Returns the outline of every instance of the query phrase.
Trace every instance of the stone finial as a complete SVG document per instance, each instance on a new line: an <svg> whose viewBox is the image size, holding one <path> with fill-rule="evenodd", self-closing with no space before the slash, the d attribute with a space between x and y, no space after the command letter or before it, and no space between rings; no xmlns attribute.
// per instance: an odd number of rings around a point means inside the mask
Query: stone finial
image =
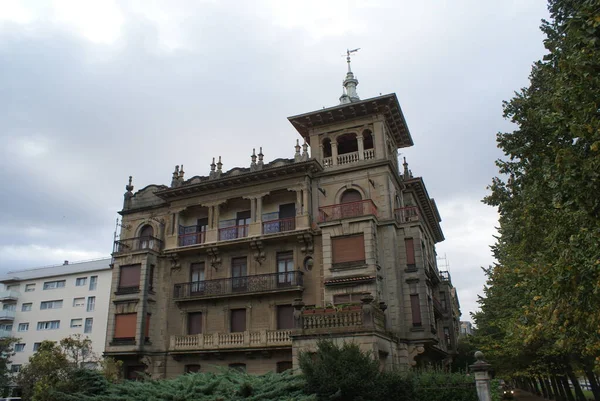
<svg viewBox="0 0 600 401"><path fill-rule="evenodd" d="M299 140L297 139L295 147L295 152L294 161L297 162L301 161L301 155L300 151L301 147L299 144Z"/></svg>
<svg viewBox="0 0 600 401"><path fill-rule="evenodd" d="M132 176L129 176L128 183L125 188L126 188L126 194L130 195L131 196L133 195L132 190L133 192L134 186L132 184Z"/></svg>
<svg viewBox="0 0 600 401"><path fill-rule="evenodd" d="M223 164L221 160L221 156L218 157L218 162L216 163L216 167L217 169L215 173L214 178L220 178L220 177L222 173L222 168Z"/></svg>
<svg viewBox="0 0 600 401"><path fill-rule="evenodd" d="M177 164L175 167L174 173L173 171L172 178L171 187L176 187L179 181L179 167Z"/></svg>
<svg viewBox="0 0 600 401"><path fill-rule="evenodd" d="M255 148L253 148L253 152L251 156L251 162L250 169L251 171L255 171L257 168L256 160L257 158L255 150Z"/></svg>
<svg viewBox="0 0 600 401"><path fill-rule="evenodd" d="M403 168L404 166L403 177L404 179L408 179L411 178L411 173L409 169L408 168L408 164L406 160L406 157L404 157L403 160Z"/></svg>
<svg viewBox="0 0 600 401"><path fill-rule="evenodd" d="M308 161L309 159L308 148L308 144L306 140L306 138L304 138L304 142L302 146L303 151L302 152L302 161Z"/></svg>
<svg viewBox="0 0 600 401"><path fill-rule="evenodd" d="M260 147L259 150L258 158L258 162L257 165L259 169L262 169L263 165L264 167L264 163L263 161L264 155L262 151L262 147Z"/></svg>
<svg viewBox="0 0 600 401"><path fill-rule="evenodd" d="M182 163L180 170L178 178L178 181L179 185L183 184L184 180L184 170L183 165Z"/></svg>
<svg viewBox="0 0 600 401"><path fill-rule="evenodd" d="M215 168L216 169L215 159L213 156L212 161L212 162L210 165L209 179L215 178L216 174Z"/></svg>
<svg viewBox="0 0 600 401"><path fill-rule="evenodd" d="M133 192L134 187L132 184L132 176L129 176L128 184L126 186L126 192L124 195L123 209L125 210L129 208L131 200L133 196Z"/></svg>

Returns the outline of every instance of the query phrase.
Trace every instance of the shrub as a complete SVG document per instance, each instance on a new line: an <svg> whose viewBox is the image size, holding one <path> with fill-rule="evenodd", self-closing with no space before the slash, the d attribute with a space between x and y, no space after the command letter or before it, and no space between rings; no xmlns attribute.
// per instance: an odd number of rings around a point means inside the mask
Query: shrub
<svg viewBox="0 0 600 401"><path fill-rule="evenodd" d="M345 342L340 346L329 340L320 340L317 344L317 353L301 352L299 356L299 363L306 380L306 393L318 395L319 399L353 401L372 400L374 391L378 384L380 374L378 361L374 360L370 354L362 352L357 344Z"/></svg>

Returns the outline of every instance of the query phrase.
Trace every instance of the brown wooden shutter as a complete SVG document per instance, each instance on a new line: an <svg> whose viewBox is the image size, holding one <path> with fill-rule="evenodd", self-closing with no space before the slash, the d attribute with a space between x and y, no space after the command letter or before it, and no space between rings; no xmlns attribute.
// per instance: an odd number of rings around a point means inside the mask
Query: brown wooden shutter
<svg viewBox="0 0 600 401"><path fill-rule="evenodd" d="M415 265L414 241L412 238L409 238L405 239L405 244L407 259L407 265Z"/></svg>
<svg viewBox="0 0 600 401"><path fill-rule="evenodd" d="M114 338L135 338L136 334L137 313L132 313L128 314L123 314L115 315L115 331Z"/></svg>
<svg viewBox="0 0 600 401"><path fill-rule="evenodd" d="M422 324L421 317L420 302L419 295L417 294L411 294L410 296L413 326L421 326Z"/></svg>
<svg viewBox="0 0 600 401"><path fill-rule="evenodd" d="M202 314L203 313L199 312L188 313L188 333L189 335L193 335L202 333Z"/></svg>
<svg viewBox="0 0 600 401"><path fill-rule="evenodd" d="M351 189L344 192L341 198L340 203L344 204L345 203L359 202L363 199L361 195L358 191Z"/></svg>
<svg viewBox="0 0 600 401"><path fill-rule="evenodd" d="M141 265L132 265L128 266L121 266L120 271L119 287L139 287L140 281L140 273Z"/></svg>
<svg viewBox="0 0 600 401"><path fill-rule="evenodd" d="M277 305L277 330L294 329L294 308L290 305Z"/></svg>
<svg viewBox="0 0 600 401"><path fill-rule="evenodd" d="M365 260L364 234L359 235L333 238L332 237L333 263L356 262Z"/></svg>
<svg viewBox="0 0 600 401"><path fill-rule="evenodd" d="M242 332L246 331L246 309L231 309L231 332Z"/></svg>

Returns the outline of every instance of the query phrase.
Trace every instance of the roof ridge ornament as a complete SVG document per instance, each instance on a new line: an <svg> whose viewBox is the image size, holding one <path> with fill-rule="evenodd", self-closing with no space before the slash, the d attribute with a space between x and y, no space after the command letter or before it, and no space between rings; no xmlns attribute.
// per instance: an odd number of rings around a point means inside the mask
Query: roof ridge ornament
<svg viewBox="0 0 600 401"><path fill-rule="evenodd" d="M300 151L301 147L299 143L299 139L297 139L296 142L295 148L295 152L294 161L297 162L301 161L301 156L302 158Z"/></svg>
<svg viewBox="0 0 600 401"><path fill-rule="evenodd" d="M251 161L250 170L253 171L257 170L257 165L256 161L257 157L256 155L255 148L253 148L253 152L251 156Z"/></svg>
<svg viewBox="0 0 600 401"><path fill-rule="evenodd" d="M344 86L342 97L341 95L339 99L341 104L348 104L348 103L360 101L360 99L356 91L356 88L359 82L355 77L351 69L351 55L361 49L357 48L351 50L347 48L346 54L346 58L348 66L348 71L345 79L343 82L343 88Z"/></svg>
<svg viewBox="0 0 600 401"><path fill-rule="evenodd" d="M263 161L264 155L262 151L262 147L260 147L259 150L258 158L258 162L257 165L259 169L262 169L263 165L264 167L264 163Z"/></svg>

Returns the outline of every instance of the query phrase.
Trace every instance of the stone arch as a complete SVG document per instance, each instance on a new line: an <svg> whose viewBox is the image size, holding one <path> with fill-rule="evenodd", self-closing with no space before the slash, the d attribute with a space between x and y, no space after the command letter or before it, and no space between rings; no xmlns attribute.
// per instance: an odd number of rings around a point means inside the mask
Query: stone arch
<svg viewBox="0 0 600 401"><path fill-rule="evenodd" d="M364 190L361 186L354 184L347 184L339 189L336 194L335 197L335 203L338 204L342 203L342 197L344 193L345 192L349 190L353 190L357 191L360 195L362 200L368 199L367 193Z"/></svg>
<svg viewBox="0 0 600 401"><path fill-rule="evenodd" d="M357 132L347 132L334 137L337 144L338 154L339 155L356 152L358 151L358 147Z"/></svg>
<svg viewBox="0 0 600 401"><path fill-rule="evenodd" d="M158 231L154 225L149 222L145 221L138 227L137 234L137 244L133 245L138 249L154 249L158 243L155 239Z"/></svg>

